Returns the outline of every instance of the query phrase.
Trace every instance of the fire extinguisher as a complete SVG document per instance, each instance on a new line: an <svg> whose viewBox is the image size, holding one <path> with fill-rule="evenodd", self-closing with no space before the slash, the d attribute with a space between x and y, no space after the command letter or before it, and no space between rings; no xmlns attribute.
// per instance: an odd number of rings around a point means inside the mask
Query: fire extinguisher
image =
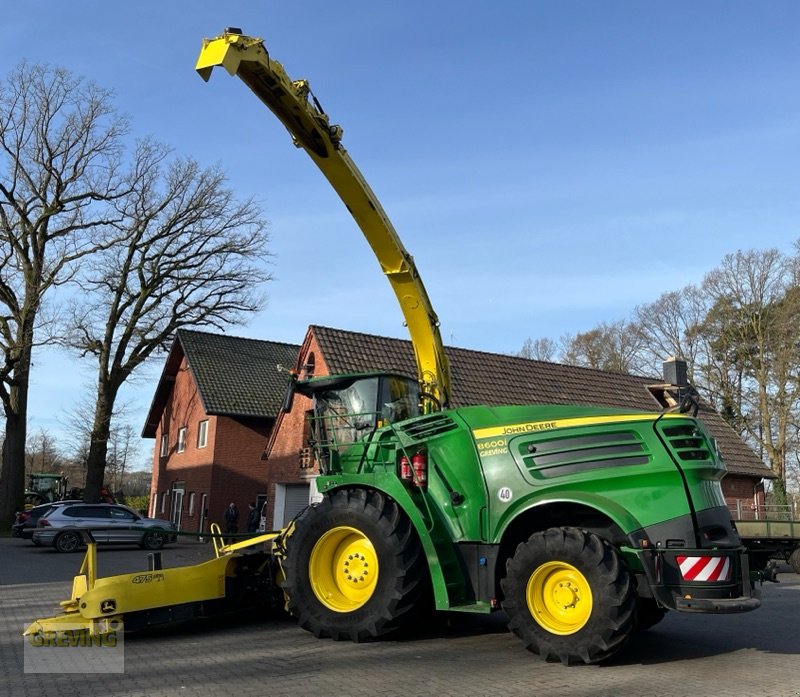
<svg viewBox="0 0 800 697"><path fill-rule="evenodd" d="M403 455L400 459L400 479L405 483L411 484L412 480L412 467L410 462L407 456Z"/></svg>
<svg viewBox="0 0 800 697"><path fill-rule="evenodd" d="M414 476L414 484L420 488L425 488L427 485L427 459L425 453L419 452L412 456L412 465Z"/></svg>

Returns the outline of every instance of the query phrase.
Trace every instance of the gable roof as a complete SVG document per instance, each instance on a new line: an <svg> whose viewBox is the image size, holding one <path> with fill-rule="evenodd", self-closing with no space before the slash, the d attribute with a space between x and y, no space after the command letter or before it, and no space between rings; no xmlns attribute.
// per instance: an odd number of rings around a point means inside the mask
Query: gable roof
<svg viewBox="0 0 800 697"><path fill-rule="evenodd" d="M664 379L613 373L598 370L452 347L446 347L446 353L450 361L453 385L452 406L520 404L558 404L603 406L659 412L662 408L647 386L662 383ZM314 334L331 373L347 373L385 370L416 376L416 366L410 341L377 336L313 325L309 328ZM771 471L714 410L702 404L699 415L717 441L730 473L771 478Z"/></svg>
<svg viewBox="0 0 800 697"><path fill-rule="evenodd" d="M143 437L154 437L164 408L182 360L185 357L196 384L205 412L210 415L222 415L240 417L273 418L278 414L287 384L286 376L278 372L277 365L291 367L296 361L299 345L252 339L181 329L177 333L154 396L143 431Z"/></svg>

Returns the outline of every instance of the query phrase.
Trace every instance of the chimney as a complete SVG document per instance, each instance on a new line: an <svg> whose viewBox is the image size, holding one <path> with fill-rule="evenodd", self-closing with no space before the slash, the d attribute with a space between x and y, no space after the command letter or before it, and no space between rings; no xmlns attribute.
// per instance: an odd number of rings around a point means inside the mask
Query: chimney
<svg viewBox="0 0 800 697"><path fill-rule="evenodd" d="M673 356L667 359L662 365L664 381L665 383L683 388L689 385L688 381L687 362L681 359Z"/></svg>

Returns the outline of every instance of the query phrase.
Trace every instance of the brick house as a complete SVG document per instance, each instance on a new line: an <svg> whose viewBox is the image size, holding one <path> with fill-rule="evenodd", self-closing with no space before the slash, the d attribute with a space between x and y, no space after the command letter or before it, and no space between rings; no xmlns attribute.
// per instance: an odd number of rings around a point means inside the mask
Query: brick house
<svg viewBox="0 0 800 697"><path fill-rule="evenodd" d="M267 527L280 528L316 494L315 473L306 443L308 437L306 414L311 409L310 399L296 394L290 413L279 412L286 382L275 370L276 363L294 367L302 376L384 370L414 375L416 371L411 342L312 325L300 347L181 330L167 361L145 428L145 437L155 437L153 491L156 515L178 517L198 526L197 515L173 491L203 491L208 496L210 519L218 521L229 499L244 502L257 498L266 502ZM547 403L582 404L657 411L672 404L669 391L659 379L619 374L458 348L446 348L453 374L453 406ZM699 414L715 437L729 469L722 486L728 503L763 501L763 479L772 477L770 471L714 411L704 407ZM227 444L214 449L220 456L211 459L211 453L176 452L175 426L194 428L205 418L213 426L215 442ZM234 457L238 463L235 477L230 464ZM173 431L164 447L163 434ZM198 484L189 489L190 474ZM192 417L183 417L189 405Z"/></svg>
<svg viewBox="0 0 800 697"><path fill-rule="evenodd" d="M170 519L186 531L206 531L211 522L221 523L225 509L232 500L240 511L240 529L244 529L249 503L266 499L266 464L262 459L264 447L281 404L287 377L279 373L277 365L291 366L295 362L299 346L290 344L246 339L195 331L179 330L169 353L144 426L143 437L155 439L151 492L150 515Z"/></svg>

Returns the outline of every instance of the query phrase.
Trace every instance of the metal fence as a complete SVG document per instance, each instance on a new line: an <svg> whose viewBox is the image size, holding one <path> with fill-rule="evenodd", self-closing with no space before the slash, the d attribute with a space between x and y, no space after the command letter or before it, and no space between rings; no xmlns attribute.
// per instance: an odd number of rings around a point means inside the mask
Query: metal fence
<svg viewBox="0 0 800 697"><path fill-rule="evenodd" d="M780 521L800 520L800 504L796 501L790 504L785 505L755 504L752 499L740 499L733 503L729 503L728 507L732 515L735 520L757 520Z"/></svg>

